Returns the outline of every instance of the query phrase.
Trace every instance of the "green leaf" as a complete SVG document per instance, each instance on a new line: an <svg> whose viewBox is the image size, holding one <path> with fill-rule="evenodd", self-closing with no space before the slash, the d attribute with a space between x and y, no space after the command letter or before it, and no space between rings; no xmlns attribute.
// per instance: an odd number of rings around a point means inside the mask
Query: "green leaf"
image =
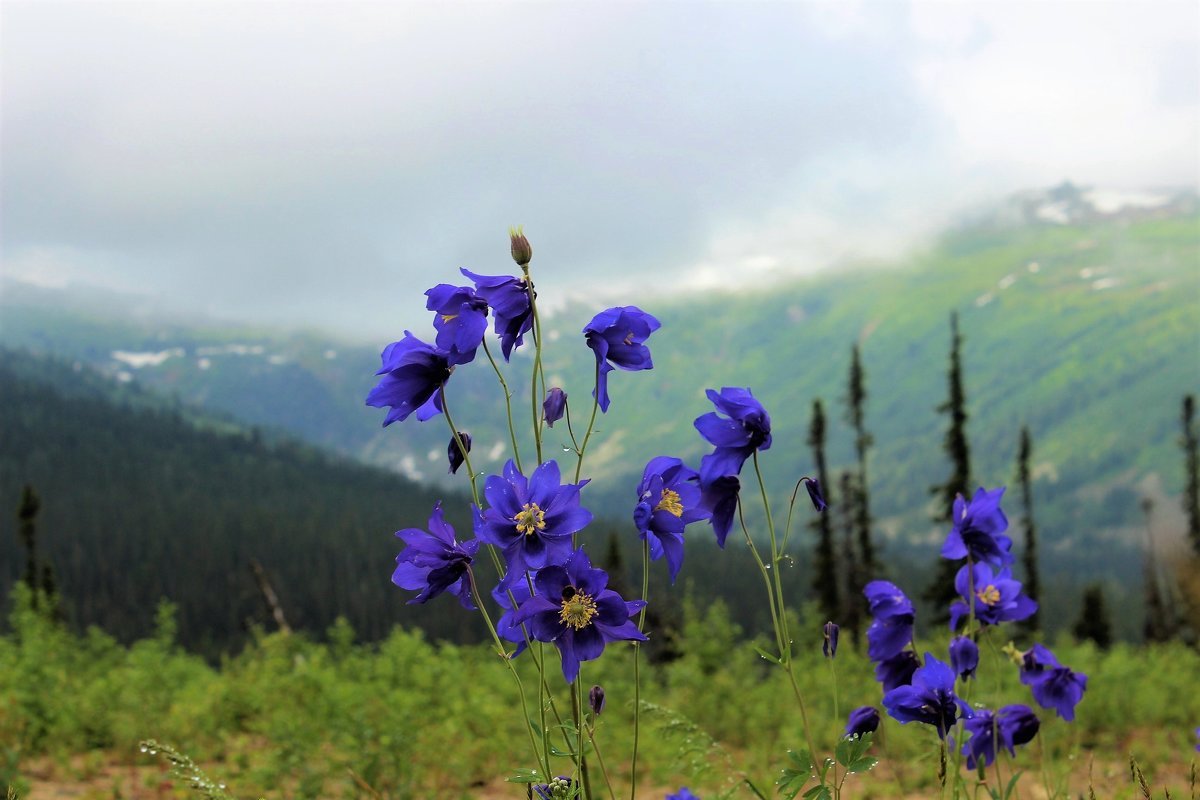
<svg viewBox="0 0 1200 800"><path fill-rule="evenodd" d="M803 771L806 775L810 773L814 770L814 763L811 755L807 749L802 749L798 751L789 750L787 754L790 760L795 764L797 768Z"/></svg>
<svg viewBox="0 0 1200 800"><path fill-rule="evenodd" d="M822 784L813 787L803 794L804 800L832 800L832 795L829 788Z"/></svg>
<svg viewBox="0 0 1200 800"><path fill-rule="evenodd" d="M867 771L871 769L878 763L878 759L868 756L860 757L850 762L846 767L847 773L858 773Z"/></svg>
<svg viewBox="0 0 1200 800"><path fill-rule="evenodd" d="M837 745L835 749L835 755L838 765L847 766L854 758L851 751L855 742L850 739L843 738Z"/></svg>
<svg viewBox="0 0 1200 800"><path fill-rule="evenodd" d="M783 663L779 657L773 655L758 645L754 645L755 651L763 658L777 665L783 666Z"/></svg>
<svg viewBox="0 0 1200 800"><path fill-rule="evenodd" d="M1018 780L1024 771L1018 770L1011 778L1005 788L1003 795L1003 800L1008 800L1012 795Z"/></svg>
<svg viewBox="0 0 1200 800"><path fill-rule="evenodd" d="M528 784L539 782L543 780L541 775L536 769L521 768L517 768L511 776L504 778L508 782Z"/></svg>

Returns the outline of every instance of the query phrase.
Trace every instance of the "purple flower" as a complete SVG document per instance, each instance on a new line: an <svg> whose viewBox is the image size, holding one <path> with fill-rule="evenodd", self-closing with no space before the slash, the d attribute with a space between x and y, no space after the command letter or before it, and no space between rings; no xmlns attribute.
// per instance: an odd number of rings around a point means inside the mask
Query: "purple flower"
<svg viewBox="0 0 1200 800"><path fill-rule="evenodd" d="M532 638L544 642L553 642L560 651L564 676L568 683L573 683L578 674L581 662L599 658L608 642L623 640L648 641L631 619L645 605L645 601L626 602L614 591L607 589L608 576L602 569L593 568L582 548L573 552L564 565L551 565L539 570L534 577L536 594L522 605L514 618L515 623L525 622Z"/></svg>
<svg viewBox="0 0 1200 800"><path fill-rule="evenodd" d="M827 621L823 627L823 642L822 647L824 656L830 658L835 657L838 644L839 632L839 626L831 621Z"/></svg>
<svg viewBox="0 0 1200 800"><path fill-rule="evenodd" d="M605 692L602 686L598 685L593 685L589 692L589 706L594 716L598 716L602 713L606 703Z"/></svg>
<svg viewBox="0 0 1200 800"><path fill-rule="evenodd" d="M382 365L376 374L383 376L366 398L366 405L374 407L392 407L383 423L385 427L398 420L402 421L415 412L418 420L424 421L442 412L439 391L451 374L452 368L445 353L419 340L406 330L403 340L389 344L382 352Z"/></svg>
<svg viewBox="0 0 1200 800"><path fill-rule="evenodd" d="M998 745L1008 750L1011 756L1015 756L1015 746L1025 744L1032 740L1039 730L1040 722L1029 707L1021 704L1004 706L995 712L985 708L974 710L973 714L964 720L964 726L970 737L963 745L961 751L967 758L967 768L974 770L981 761L984 767L991 765L997 753Z"/></svg>
<svg viewBox="0 0 1200 800"><path fill-rule="evenodd" d="M878 729L881 719L880 715L877 709L871 706L863 706L852 711L849 716L845 730L845 737L860 736L874 732Z"/></svg>
<svg viewBox="0 0 1200 800"><path fill-rule="evenodd" d="M454 528L444 521L440 502L435 505L428 523L429 531L415 528L406 529L396 532L396 536L404 541L406 546L397 557L397 566L392 576L392 582L404 589L421 591L409 604L424 603L446 591L457 596L464 607L472 610L476 607L472 601L469 580L464 580L479 546L478 540L460 543L456 541Z"/></svg>
<svg viewBox="0 0 1200 800"><path fill-rule="evenodd" d="M717 412L710 412L697 418L693 423L704 439L715 446L714 452L703 457L700 469L702 487L722 476L739 475L744 462L757 450L766 450L771 446L770 418L764 407L753 396L749 389L724 386L719 393L709 388L705 394L717 408Z"/></svg>
<svg viewBox="0 0 1200 800"><path fill-rule="evenodd" d="M488 276L475 274L463 268L459 271L476 284L476 293L484 299L493 312L495 333L500 336L503 357L508 361L512 350L523 343L523 334L531 330L533 319L528 284L525 280L509 276Z"/></svg>
<svg viewBox="0 0 1200 800"><path fill-rule="evenodd" d="M819 480L815 478L806 477L802 479L815 510L819 513L824 511L828 506L821 492Z"/></svg>
<svg viewBox="0 0 1200 800"><path fill-rule="evenodd" d="M876 580L868 583L863 590L869 604L869 610L874 619L867 632L869 658L874 661L884 661L897 656L912 641L915 613L912 602L899 587L888 581Z"/></svg>
<svg viewBox="0 0 1200 800"><path fill-rule="evenodd" d="M898 687L886 693L882 701L891 716L903 724L915 721L935 726L940 738L945 738L957 719L961 702L953 691L955 677L949 666L933 657L931 653L925 653L925 666L918 669L913 673L911 685Z"/></svg>
<svg viewBox="0 0 1200 800"><path fill-rule="evenodd" d="M548 427L552 427L554 422L558 421L563 417L567 399L566 393L560 388L554 387L548 391L543 404L544 419Z"/></svg>
<svg viewBox="0 0 1200 800"><path fill-rule="evenodd" d="M588 347L594 351L598 370L596 387L593 394L602 412L606 412L609 406L609 398L607 390L607 376L616 366L629 371L648 370L653 368L650 350L643 344L650 335L661 327L660 322L653 316L634 306L610 308L597 314L583 329Z"/></svg>
<svg viewBox="0 0 1200 800"><path fill-rule="evenodd" d="M976 619L984 625L997 625L1003 622L1024 620L1037 610L1037 603L1021 593L1023 588L1021 583L1011 578L1011 570L1006 567L995 573L988 563L975 563L969 570L965 564L958 572L955 579L955 588L963 599L953 602L950 607L950 630L957 629L959 621L970 613L965 599L974 591L974 610Z"/></svg>
<svg viewBox="0 0 1200 800"><path fill-rule="evenodd" d="M683 535L686 525L709 517L710 513L701 507L701 492L697 484L698 474L677 458L662 456L653 459L646 465L638 490L639 501L634 511L633 518L642 538L648 542L651 561L666 556L671 582L675 581L684 557L684 542Z"/></svg>
<svg viewBox="0 0 1200 800"><path fill-rule="evenodd" d="M875 678L882 686L884 692L903 686L911 684L913 674L920 665L914 652L910 650L903 650L897 655L877 662L874 672Z"/></svg>
<svg viewBox="0 0 1200 800"><path fill-rule="evenodd" d="M472 445L472 440L469 434L462 431L457 431L457 437L450 438L447 450L450 474L456 474L457 470L465 462L465 454L470 452ZM459 446L459 439L461 439L462 444L465 448L465 453Z"/></svg>
<svg viewBox="0 0 1200 800"><path fill-rule="evenodd" d="M1001 487L990 491L979 488L969 505L960 494L954 501L952 514L953 524L941 551L942 558L958 559L970 556L972 562L987 562L999 568L1012 564L1015 559L1011 553L1012 539L1002 533L1007 529L1008 521L999 504L1005 489Z"/></svg>
<svg viewBox="0 0 1200 800"><path fill-rule="evenodd" d="M709 516L719 547L723 549L728 534L731 529L737 510L740 487L740 479L734 475L717 477L706 485L702 484L701 491L701 506Z"/></svg>
<svg viewBox="0 0 1200 800"><path fill-rule="evenodd" d="M528 642L526 632L520 623L514 621L518 608L533 595L526 580L516 580L511 582L511 586L497 585L492 591L492 597L504 611L495 624L498 636L517 645L512 655L514 659L526 649Z"/></svg>
<svg viewBox="0 0 1200 800"><path fill-rule="evenodd" d="M972 677L979 661L979 649L977 645L971 638L964 636L957 636L950 642L949 649L950 663L953 670L962 680Z"/></svg>
<svg viewBox="0 0 1200 800"><path fill-rule="evenodd" d="M675 793L666 796L665 800L701 800L698 796L693 793L686 787L681 787L679 791Z"/></svg>
<svg viewBox="0 0 1200 800"><path fill-rule="evenodd" d="M570 555L572 535L591 522L593 514L579 505L579 491L586 482L562 485L558 464L552 460L542 463L528 479L518 471L510 459L504 466L502 476L489 476L485 483L484 494L489 506L486 510L476 509L475 530L478 538L502 549L507 563L508 573L502 585L506 588L520 579L526 569L539 569L551 563L561 563Z"/></svg>
<svg viewBox="0 0 1200 800"><path fill-rule="evenodd" d="M1030 686L1035 701L1043 708L1054 709L1061 718L1067 721L1073 721L1075 707L1081 700L1087 685L1087 676L1061 665L1050 650L1040 644L1036 644L1023 654L1020 675L1021 683Z"/></svg>
<svg viewBox="0 0 1200 800"><path fill-rule="evenodd" d="M547 783L532 786L532 792L540 800L566 800L574 795L573 782L571 778L564 776L559 776L552 779Z"/></svg>
<svg viewBox="0 0 1200 800"><path fill-rule="evenodd" d="M451 365L464 364L472 361L487 329L487 302L468 287L457 287L447 284L440 284L424 292L427 297L427 309L436 312L434 324L437 334L435 341L437 348L447 354L447 360Z"/></svg>

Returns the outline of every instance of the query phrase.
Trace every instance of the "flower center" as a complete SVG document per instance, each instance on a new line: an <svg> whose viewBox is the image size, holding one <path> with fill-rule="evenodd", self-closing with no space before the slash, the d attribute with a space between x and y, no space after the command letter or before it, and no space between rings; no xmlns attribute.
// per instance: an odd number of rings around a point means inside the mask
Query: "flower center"
<svg viewBox="0 0 1200 800"><path fill-rule="evenodd" d="M679 495L676 491L669 489L663 489L661 498L659 502L654 508L655 511L666 511L676 517L681 518L683 511L681 500Z"/></svg>
<svg viewBox="0 0 1200 800"><path fill-rule="evenodd" d="M459 316L458 314L442 314L441 319L443 323L447 323L451 321Z"/></svg>
<svg viewBox="0 0 1200 800"><path fill-rule="evenodd" d="M993 585L989 585L976 593L979 600L983 603L990 606L999 602L1001 598L998 589Z"/></svg>
<svg viewBox="0 0 1200 800"><path fill-rule="evenodd" d="M590 624L592 619L597 613L595 600L588 594L576 591L573 587L568 586L563 591L563 598L559 616L560 622L573 628L579 630Z"/></svg>
<svg viewBox="0 0 1200 800"><path fill-rule="evenodd" d="M518 532L528 536L545 529L544 511L535 503L526 503L518 514L513 518Z"/></svg>
<svg viewBox="0 0 1200 800"><path fill-rule="evenodd" d="M634 332L630 331L626 335L623 340L623 343L628 346L632 346L633 344Z"/></svg>

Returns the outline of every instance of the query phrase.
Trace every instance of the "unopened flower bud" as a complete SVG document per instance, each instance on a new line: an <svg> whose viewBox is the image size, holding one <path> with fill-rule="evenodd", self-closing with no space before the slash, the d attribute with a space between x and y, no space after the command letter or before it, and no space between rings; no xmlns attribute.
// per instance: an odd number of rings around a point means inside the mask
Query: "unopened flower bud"
<svg viewBox="0 0 1200 800"><path fill-rule="evenodd" d="M876 731L880 722L880 714L876 708L869 706L865 706L856 709L850 713L845 730L845 737L860 736Z"/></svg>
<svg viewBox="0 0 1200 800"><path fill-rule="evenodd" d="M463 447L465 447L466 453L470 452L472 445L471 437L465 432L459 431L456 437L452 437L449 442L448 447L449 473L455 474L460 466L464 463L465 455L459 446L459 439L461 439Z"/></svg>
<svg viewBox="0 0 1200 800"><path fill-rule="evenodd" d="M595 685L590 689L589 696L589 704L592 711L595 716L599 716L603 710L605 705L605 693L603 687L599 685Z"/></svg>
<svg viewBox="0 0 1200 800"><path fill-rule="evenodd" d="M553 423L561 419L564 414L564 410L567 399L566 393L560 387L554 387L549 390L543 403L544 419L548 427L552 427Z"/></svg>
<svg viewBox="0 0 1200 800"><path fill-rule="evenodd" d="M532 258L532 249L530 243L523 233L522 227L509 228L510 242L510 252L516 264L522 267L526 267L530 262Z"/></svg>
<svg viewBox="0 0 1200 800"><path fill-rule="evenodd" d="M831 658L835 656L838 643L839 631L839 626L831 621L828 621L823 627L823 633L824 639L822 648L825 656Z"/></svg>
<svg viewBox="0 0 1200 800"><path fill-rule="evenodd" d="M823 511L828 507L822 495L820 485L818 479L806 477L802 479L815 510L819 513Z"/></svg>

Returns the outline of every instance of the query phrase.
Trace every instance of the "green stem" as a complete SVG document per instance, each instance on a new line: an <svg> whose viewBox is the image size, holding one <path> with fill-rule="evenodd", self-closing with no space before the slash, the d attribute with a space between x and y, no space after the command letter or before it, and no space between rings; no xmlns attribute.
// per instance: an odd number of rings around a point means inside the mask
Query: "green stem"
<svg viewBox="0 0 1200 800"><path fill-rule="evenodd" d="M588 726L587 732L603 776L606 784L610 800L616 800L615 791L609 773L607 769L598 744L595 738L595 728L593 720L593 724Z"/></svg>
<svg viewBox="0 0 1200 800"><path fill-rule="evenodd" d="M543 460L542 453L541 420L539 412L539 399L544 393L538 393L538 380L541 367L542 348L543 344L536 302L536 295L528 264L522 266L529 298L532 319L531 330L535 347L534 365L531 374L531 413L537 462L540 466Z"/></svg>
<svg viewBox="0 0 1200 800"><path fill-rule="evenodd" d="M522 466L512 413L511 400L512 394L502 373L489 348L486 337L483 341L484 351L496 374L502 388L505 398L508 427L513 450L514 461L518 471L524 474Z"/></svg>
<svg viewBox="0 0 1200 800"><path fill-rule="evenodd" d="M572 693L572 710L577 734L576 751L576 761L580 777L581 795L582 800L588 800L591 796L590 784L584 751L584 710L582 671L582 663L579 672L576 677Z"/></svg>
<svg viewBox="0 0 1200 800"><path fill-rule="evenodd" d="M762 576L768 597L773 630L776 640L776 644L782 658L784 650L782 641L780 637L780 626L778 618L773 586L770 578L770 574L760 556L752 540L745 522L740 497L738 503L738 514L741 527L748 545Z"/></svg>
<svg viewBox="0 0 1200 800"><path fill-rule="evenodd" d="M634 641L634 702L633 743L630 772L631 778L630 800L635 800L637 784L636 771L639 745L640 725L640 642ZM641 599L647 601L648 597L649 548L648 540L643 539L642 558L642 567L643 575ZM643 633L647 606L643 606L639 614L637 626L639 633Z"/></svg>
<svg viewBox="0 0 1200 800"><path fill-rule="evenodd" d="M469 457L468 450L455 425L450 413L445 394L445 384L439 387L439 392L443 413L451 430L452 438L456 443L467 467L471 491L476 507L480 507L480 501L476 483L476 475Z"/></svg>
<svg viewBox="0 0 1200 800"><path fill-rule="evenodd" d="M594 425L599 406L598 395L598 387L600 371L600 364L598 363L596 369L596 381L594 395L594 400L589 422L582 444L578 450L578 458L574 481L575 483L579 483L586 448L594 429Z"/></svg>

